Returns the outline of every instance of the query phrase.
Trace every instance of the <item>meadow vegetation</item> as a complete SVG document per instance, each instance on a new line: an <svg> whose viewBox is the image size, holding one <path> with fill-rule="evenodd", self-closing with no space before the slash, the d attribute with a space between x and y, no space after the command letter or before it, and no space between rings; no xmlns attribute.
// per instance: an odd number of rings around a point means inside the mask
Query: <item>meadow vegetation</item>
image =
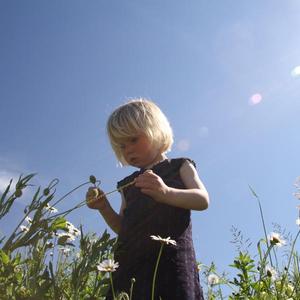
<svg viewBox="0 0 300 300"><path fill-rule="evenodd" d="M124 293L116 294L113 288L112 274L119 266L113 256L116 239L111 237L107 230L100 234L84 232L83 227L77 228L67 220L67 215L76 209L84 205L85 200L67 211L60 212L56 209L57 205L76 190L84 186L92 184L96 185L97 179L91 175L89 181L80 185L62 197L57 200L55 195L58 180L52 180L46 188L39 187L35 189L31 201L20 214L20 219L15 228L4 235L0 230L0 300L27 299L105 299L106 292L111 286L115 300L131 299L135 281L133 277L129 294ZM233 299L253 300L260 299L273 300L300 299L299 254L296 249L296 245L300 230L294 238L290 235L285 236L279 225L271 234L267 232L260 200L254 190L250 187L252 193L258 204L264 235L257 243L255 253L250 253L249 240L244 240L240 231L233 227L232 234L237 254L233 262L228 266L235 272L219 274L214 262L209 266L199 263L199 270L206 299ZM9 217L13 207L20 198L24 197L24 190L34 188L31 183L34 173L26 176L21 175L15 184L12 179L4 192L0 194L0 221L1 227ZM176 245L176 241L171 240L172 237L151 236L152 240L162 243L158 255L152 285L152 295L154 295L156 273L161 253L169 243ZM300 199L300 178L297 179L295 197ZM298 217L295 224L300 225L300 221Z"/></svg>

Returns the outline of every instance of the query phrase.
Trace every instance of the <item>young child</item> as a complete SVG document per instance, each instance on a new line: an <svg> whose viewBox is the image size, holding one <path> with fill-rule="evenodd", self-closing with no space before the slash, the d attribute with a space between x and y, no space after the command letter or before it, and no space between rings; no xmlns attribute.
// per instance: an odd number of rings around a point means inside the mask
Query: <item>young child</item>
<svg viewBox="0 0 300 300"><path fill-rule="evenodd" d="M129 294L131 279L135 277L135 283L133 289L133 300L146 300L151 299L151 290L154 271L160 247L160 243L151 239L150 235L158 235L164 238L168 237L176 241L177 245L165 245L160 259L155 288L155 299L172 300L193 300L204 299L199 280L192 237L191 210L205 210L209 203L209 197L205 187L199 178L193 161L187 158L168 159L165 153L171 149L173 141L173 134L169 122L157 105L147 99L137 99L129 102L116 109L109 118L107 125L108 135L113 149L119 161L124 165L130 165L140 169L117 183L122 197L122 201L119 213L115 212L102 191L98 190L97 197L91 187L86 195L89 208L98 209L107 223L118 235L118 242L114 258L119 263L119 267L113 274L114 291L119 292L124 291ZM111 291L107 294L107 299L112 299Z"/></svg>

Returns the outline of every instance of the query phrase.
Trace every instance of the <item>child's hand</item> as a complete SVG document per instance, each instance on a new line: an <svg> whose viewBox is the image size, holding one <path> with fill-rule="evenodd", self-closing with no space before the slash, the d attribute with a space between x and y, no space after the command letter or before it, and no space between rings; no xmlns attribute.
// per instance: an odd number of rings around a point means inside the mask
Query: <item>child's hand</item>
<svg viewBox="0 0 300 300"><path fill-rule="evenodd" d="M138 176L135 180L135 186L140 188L142 193L146 194L153 198L155 200L159 202L165 202L165 200L170 189L164 182L161 177L157 175L151 170L147 170L142 174Z"/></svg>
<svg viewBox="0 0 300 300"><path fill-rule="evenodd" d="M86 194L86 202L88 207L92 209L96 209L100 210L104 209L107 205L107 200L105 196L104 197L104 192L98 188L94 187L90 187L88 190L88 192Z"/></svg>

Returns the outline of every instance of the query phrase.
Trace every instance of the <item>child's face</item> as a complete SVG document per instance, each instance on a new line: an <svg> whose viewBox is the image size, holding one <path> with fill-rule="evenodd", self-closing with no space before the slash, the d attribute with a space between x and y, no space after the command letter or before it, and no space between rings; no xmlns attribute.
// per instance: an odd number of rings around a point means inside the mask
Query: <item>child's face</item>
<svg viewBox="0 0 300 300"><path fill-rule="evenodd" d="M149 166L157 162L162 159L162 154L151 142L145 134L140 134L126 139L120 143L120 147L123 155L126 161L129 165L137 167L142 168Z"/></svg>

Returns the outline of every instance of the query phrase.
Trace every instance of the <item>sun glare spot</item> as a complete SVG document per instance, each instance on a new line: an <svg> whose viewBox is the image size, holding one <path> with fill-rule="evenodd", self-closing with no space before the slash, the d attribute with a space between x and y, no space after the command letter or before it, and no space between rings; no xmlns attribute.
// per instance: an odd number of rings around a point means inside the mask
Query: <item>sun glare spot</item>
<svg viewBox="0 0 300 300"><path fill-rule="evenodd" d="M299 77L300 75L300 65L298 66L296 66L291 72L291 76L294 77Z"/></svg>
<svg viewBox="0 0 300 300"><path fill-rule="evenodd" d="M188 140L184 139L183 139L179 141L177 145L178 150L184 152L189 150L190 148L190 142Z"/></svg>
<svg viewBox="0 0 300 300"><path fill-rule="evenodd" d="M249 104L251 105L255 105L259 104L262 100L262 95L258 93L255 94L254 94L250 97Z"/></svg>

